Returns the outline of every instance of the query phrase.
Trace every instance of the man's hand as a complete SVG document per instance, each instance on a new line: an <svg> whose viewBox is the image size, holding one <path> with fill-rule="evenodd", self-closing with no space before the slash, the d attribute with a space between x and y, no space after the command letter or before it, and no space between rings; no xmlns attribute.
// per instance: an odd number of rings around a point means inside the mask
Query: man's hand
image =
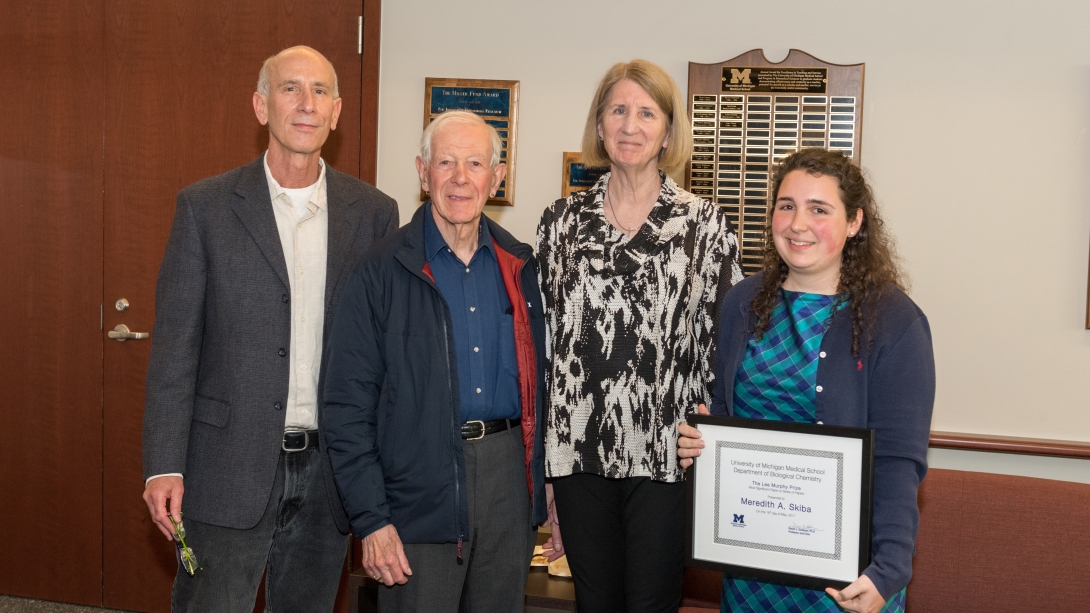
<svg viewBox="0 0 1090 613"><path fill-rule="evenodd" d="M169 541L173 538L174 530L171 524L170 517L179 523L182 519L182 502L184 490L183 479L177 476L162 476L151 479L147 484L143 494L143 498L148 507L151 517L156 525Z"/></svg>
<svg viewBox="0 0 1090 613"><path fill-rule="evenodd" d="M396 584L405 584L412 573L401 542L396 530L393 525L388 525L365 536L362 542L363 567L370 576L388 586Z"/></svg>
<svg viewBox="0 0 1090 613"><path fill-rule="evenodd" d="M678 429L679 436L678 443L678 457L680 458L679 465L684 469L692 465L694 461L693 458L698 457L705 443L701 438L701 434L698 429L685 423L680 423ZM704 404L700 404L697 409L697 413L703 415L711 414Z"/></svg>
<svg viewBox="0 0 1090 613"><path fill-rule="evenodd" d="M839 592L832 588L827 588L826 593L835 599L838 605L850 613L877 613L886 603L868 576L862 574L857 580Z"/></svg>
<svg viewBox="0 0 1090 613"><path fill-rule="evenodd" d="M548 516L544 524L551 526L551 535L542 546L544 556L548 562L552 562L560 558L565 554L556 511L552 484L547 481L545 487L547 500Z"/></svg>

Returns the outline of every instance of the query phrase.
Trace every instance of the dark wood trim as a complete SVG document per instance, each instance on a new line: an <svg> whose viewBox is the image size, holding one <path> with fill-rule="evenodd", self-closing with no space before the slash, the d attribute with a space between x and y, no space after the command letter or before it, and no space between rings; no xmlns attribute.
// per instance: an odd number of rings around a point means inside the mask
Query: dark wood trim
<svg viewBox="0 0 1090 613"><path fill-rule="evenodd" d="M380 66L381 0L363 0L363 32L361 82L361 140L359 179L374 185L377 179L379 82Z"/></svg>
<svg viewBox="0 0 1090 613"><path fill-rule="evenodd" d="M377 182L379 84L380 66L381 0L362 0L363 31L361 73L361 110L360 133L359 178L364 181L373 185ZM351 595L351 602L356 602L358 587L347 581L348 573L362 568L362 554L361 541L353 536L350 544L349 559L340 587L341 593L347 588ZM344 600L339 593L338 602L343 604ZM355 613L356 608L352 607L351 613Z"/></svg>
<svg viewBox="0 0 1090 613"><path fill-rule="evenodd" d="M1090 459L1090 442L1086 442L999 436L931 431L930 447L965 450L1036 455L1085 459Z"/></svg>

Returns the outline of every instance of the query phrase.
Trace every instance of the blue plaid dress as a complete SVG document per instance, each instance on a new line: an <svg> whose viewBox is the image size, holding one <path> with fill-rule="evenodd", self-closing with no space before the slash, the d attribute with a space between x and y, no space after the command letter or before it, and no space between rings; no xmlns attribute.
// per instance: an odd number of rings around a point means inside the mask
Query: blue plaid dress
<svg viewBox="0 0 1090 613"><path fill-rule="evenodd" d="M744 359L735 378L734 397L734 413L736 417L810 423L815 423L815 389L820 345L833 311L836 297L783 290L781 300L774 309L768 329L759 343L754 338L749 341ZM762 582L728 575L723 579L722 613L838 613L843 610L825 592ZM903 613L905 606L905 590L893 595L881 613ZM846 303L835 304L836 309L842 308Z"/></svg>

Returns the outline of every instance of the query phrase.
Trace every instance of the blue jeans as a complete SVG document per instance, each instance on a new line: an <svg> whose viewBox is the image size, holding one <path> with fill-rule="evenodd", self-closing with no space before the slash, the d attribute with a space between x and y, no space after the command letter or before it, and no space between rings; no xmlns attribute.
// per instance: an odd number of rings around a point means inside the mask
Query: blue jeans
<svg viewBox="0 0 1090 613"><path fill-rule="evenodd" d="M282 451L268 505L256 527L244 530L221 527L185 518L186 540L203 569L191 577L179 566L172 592L172 611L200 613L252 613L263 571L267 568L266 587L267 613L330 612L333 608L349 540L348 536L339 532L330 509L321 467L324 451L311 448L297 452Z"/></svg>

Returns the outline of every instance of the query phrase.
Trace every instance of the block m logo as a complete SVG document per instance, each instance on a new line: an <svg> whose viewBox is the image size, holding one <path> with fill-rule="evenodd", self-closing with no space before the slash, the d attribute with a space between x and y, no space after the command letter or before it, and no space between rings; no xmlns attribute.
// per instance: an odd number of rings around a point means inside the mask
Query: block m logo
<svg viewBox="0 0 1090 613"><path fill-rule="evenodd" d="M740 523L744 523L744 515L734 514L733 515L733 523L739 524Z"/></svg>
<svg viewBox="0 0 1090 613"><path fill-rule="evenodd" d="M751 76L751 69L748 68L741 70L735 68L731 68L731 84L751 84L750 74Z"/></svg>

